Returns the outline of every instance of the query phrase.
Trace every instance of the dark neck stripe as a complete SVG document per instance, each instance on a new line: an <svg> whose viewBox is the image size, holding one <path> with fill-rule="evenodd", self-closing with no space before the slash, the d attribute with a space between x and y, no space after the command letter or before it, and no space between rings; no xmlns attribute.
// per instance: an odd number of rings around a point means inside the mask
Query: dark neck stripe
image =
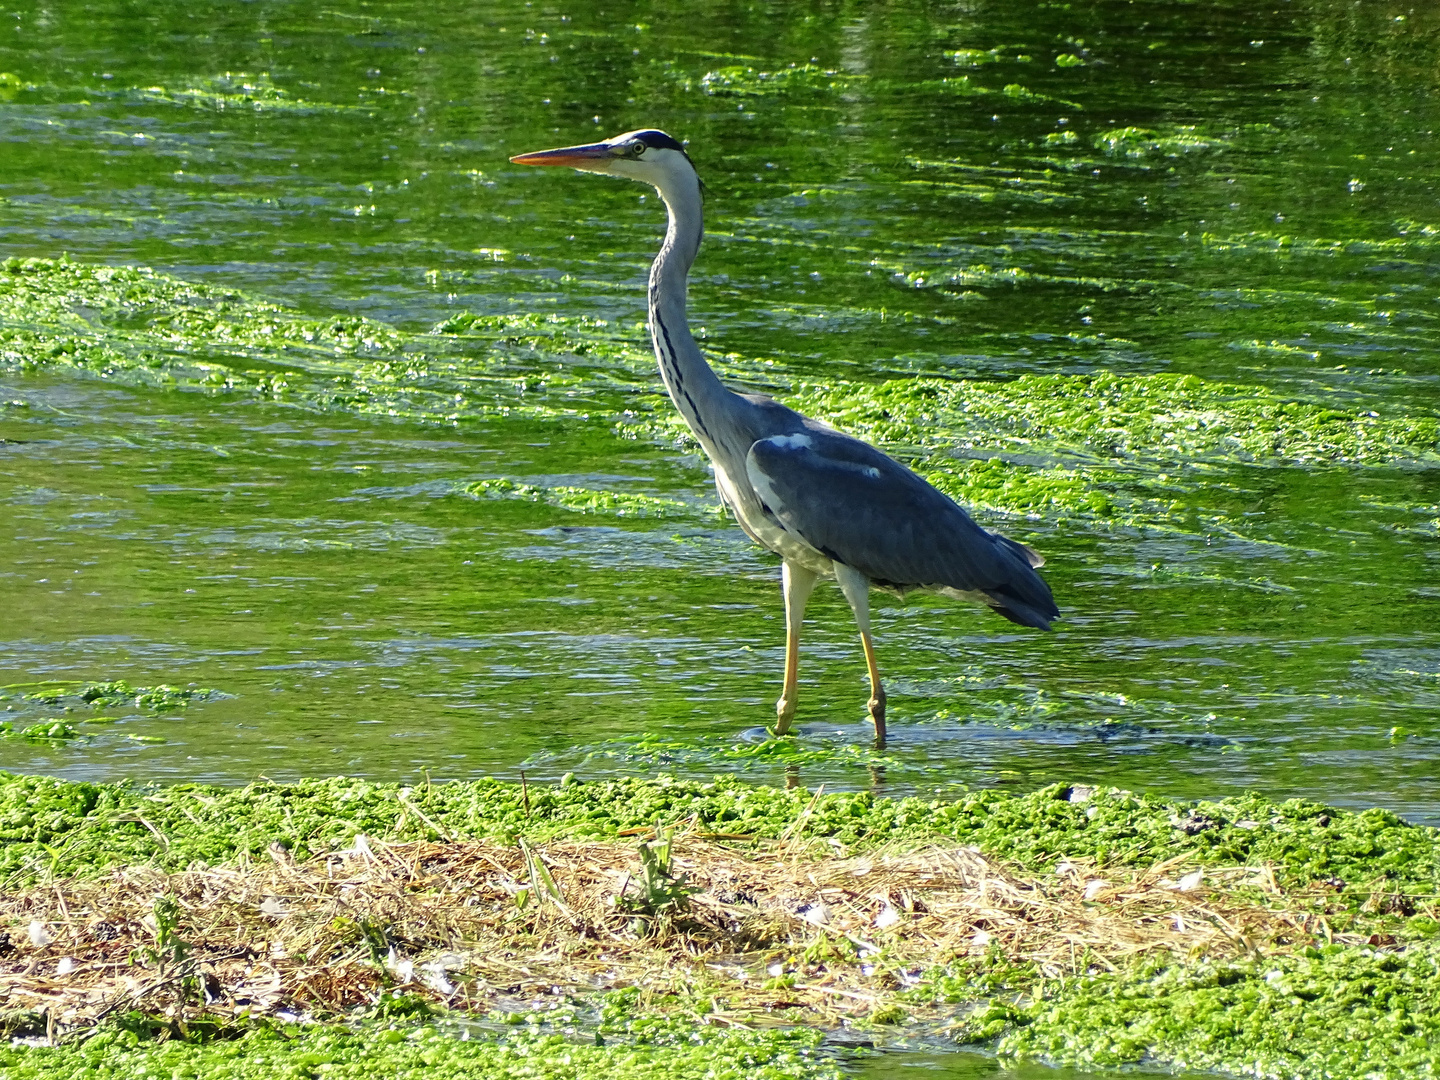
<svg viewBox="0 0 1440 1080"><path fill-rule="evenodd" d="M660 334L657 344L657 354L663 373L674 389L674 395L678 398L683 398L689 407L689 415L683 416L695 431L713 442L713 438L701 418L692 397L684 388L682 375L668 329L659 315L658 308L652 302L651 317Z"/></svg>

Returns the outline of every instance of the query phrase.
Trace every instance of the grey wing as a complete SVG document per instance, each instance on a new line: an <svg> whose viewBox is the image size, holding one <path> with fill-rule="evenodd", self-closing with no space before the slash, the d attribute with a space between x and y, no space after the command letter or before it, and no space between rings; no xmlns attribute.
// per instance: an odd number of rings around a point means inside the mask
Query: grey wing
<svg viewBox="0 0 1440 1080"><path fill-rule="evenodd" d="M1059 612L1047 585L1034 569L1042 561L1031 549L979 527L960 506L905 467L861 441L816 426L800 434L776 436L754 442L747 456L747 474L764 507L788 529L830 558L860 571L877 584L898 587L942 587L983 594L996 611L1015 622L1046 629Z"/></svg>

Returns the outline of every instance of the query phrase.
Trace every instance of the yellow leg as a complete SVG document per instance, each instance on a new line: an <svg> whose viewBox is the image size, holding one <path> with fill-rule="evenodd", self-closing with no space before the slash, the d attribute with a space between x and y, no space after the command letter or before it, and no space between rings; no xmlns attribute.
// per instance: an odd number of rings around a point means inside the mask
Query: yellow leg
<svg viewBox="0 0 1440 1080"><path fill-rule="evenodd" d="M870 634L862 630L861 637L872 693L867 705L875 730L877 748L883 748L886 740L885 711L886 707L886 696L879 674Z"/></svg>
<svg viewBox="0 0 1440 1080"><path fill-rule="evenodd" d="M786 610L786 650L782 694L777 703L776 735L783 735L787 733L796 711L799 651L799 636L806 604L819 576L812 571L787 562L783 565L782 581Z"/></svg>
<svg viewBox="0 0 1440 1080"><path fill-rule="evenodd" d="M782 693L777 703L777 721L775 730L777 735L786 734L793 719L797 705L798 666L799 654L799 635L787 629L786 650Z"/></svg>

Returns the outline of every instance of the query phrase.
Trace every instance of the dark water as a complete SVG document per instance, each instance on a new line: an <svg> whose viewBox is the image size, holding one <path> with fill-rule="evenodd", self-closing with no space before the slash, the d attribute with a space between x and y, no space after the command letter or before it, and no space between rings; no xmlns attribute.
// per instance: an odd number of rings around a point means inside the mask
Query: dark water
<svg viewBox="0 0 1440 1080"><path fill-rule="evenodd" d="M341 401L314 388L372 362L365 350L302 357L238 326L230 345L156 329L184 305L113 309L72 297L63 319L0 308L0 330L35 330L292 378L289 394L156 388L139 367L107 379L5 353L0 383L0 683L101 679L214 687L229 696L164 713L133 706L68 712L10 697L14 720L63 716L91 735L65 744L0 739L0 767L77 777L242 780L342 772L389 778L739 771L772 783L797 756L806 785L881 785L894 792L1077 779L1200 798L1254 788L1440 820L1440 449L1426 432L1440 408L1440 200L1436 194L1440 8L1380 3L1001 2L320 4L19 3L0 18L0 253L156 270L293 307L295 319L364 314L396 331L374 355L425 367L424 382ZM827 587L812 605L802 669L801 750L778 755L753 740L773 713L783 649L777 563L704 509L713 492L703 460L665 433L669 412L645 353L643 281L663 223L657 197L634 185L507 165L507 155L647 125L685 137L708 185L708 234L692 283L696 335L733 378L786 396L928 375L1004 386L1016 376L1116 374L1128 393L1157 373L1203 379L1146 407L1181 434L1085 426L1091 408L1079 390L1020 438L1001 421L934 416L925 444L892 446L922 468L997 457L1016 475L1106 493L1110 508L1065 516L1000 493L977 513L1040 550L1066 618L1045 636L938 598L877 599L876 629L891 694L892 744L882 760L865 750L863 663L844 601ZM492 480L673 500L669 517L579 513L539 500L467 497L466 484ZM560 344L444 338L428 329L458 314L540 316ZM1295 403L1295 429L1262 453L1244 446L1254 400ZM1327 411L1381 428L1375 442L1344 452L1305 442Z"/></svg>

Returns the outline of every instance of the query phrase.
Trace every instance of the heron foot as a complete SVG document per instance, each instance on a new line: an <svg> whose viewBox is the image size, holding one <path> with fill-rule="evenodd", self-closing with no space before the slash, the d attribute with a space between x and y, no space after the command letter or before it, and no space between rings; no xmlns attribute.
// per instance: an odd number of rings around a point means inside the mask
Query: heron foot
<svg viewBox="0 0 1440 1080"><path fill-rule="evenodd" d="M877 749L884 749L886 738L886 723L885 719L886 707L886 697L883 686L877 688L876 692L867 703L867 708L875 730L875 744Z"/></svg>
<svg viewBox="0 0 1440 1080"><path fill-rule="evenodd" d="M778 736L787 735L796 710L797 704L795 700L782 696L776 703L777 721L773 732Z"/></svg>

